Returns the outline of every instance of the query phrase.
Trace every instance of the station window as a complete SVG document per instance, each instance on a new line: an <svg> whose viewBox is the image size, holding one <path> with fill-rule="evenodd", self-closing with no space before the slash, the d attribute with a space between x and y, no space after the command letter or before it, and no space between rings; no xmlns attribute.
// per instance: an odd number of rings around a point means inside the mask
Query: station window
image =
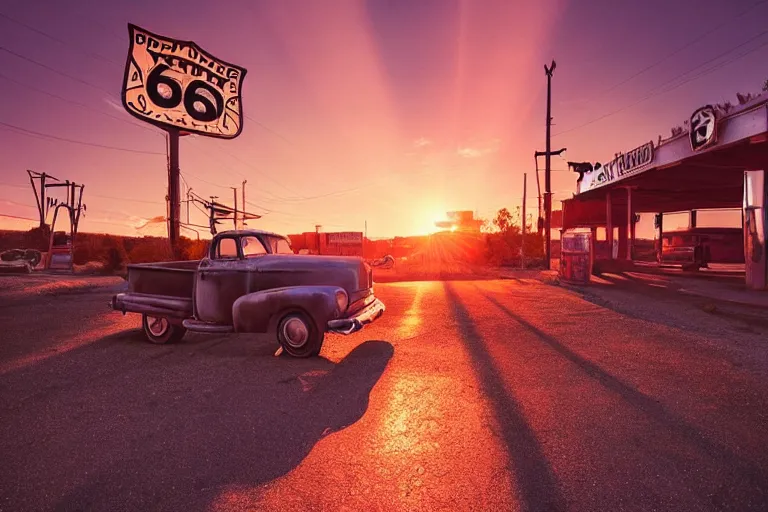
<svg viewBox="0 0 768 512"><path fill-rule="evenodd" d="M596 233L595 237L596 241L606 241L607 237L607 231L605 227L597 227L596 229Z"/></svg>

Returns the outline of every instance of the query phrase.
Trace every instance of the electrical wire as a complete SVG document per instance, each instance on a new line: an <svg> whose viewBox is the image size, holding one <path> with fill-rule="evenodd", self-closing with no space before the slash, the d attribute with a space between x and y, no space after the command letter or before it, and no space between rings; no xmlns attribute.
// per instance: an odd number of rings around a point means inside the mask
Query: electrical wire
<svg viewBox="0 0 768 512"><path fill-rule="evenodd" d="M768 0L760 0L747 8L728 20L713 27L704 33L668 54L646 67L638 71L627 78L594 95L592 99L603 96L611 92L638 77L674 56L687 49L702 40L706 37L743 16L752 10L764 4L768 3Z"/></svg>
<svg viewBox="0 0 768 512"><path fill-rule="evenodd" d="M30 205L17 202L10 200L4 199L0 199L0 202L3 202L14 205L28 208L37 210L37 207L35 206Z"/></svg>
<svg viewBox="0 0 768 512"><path fill-rule="evenodd" d="M0 12L0 17L10 22L23 27L29 30L45 37L59 44L69 47L82 54L91 58L105 62L122 68L122 65L112 60L98 54L92 53L77 47L46 32L45 32L13 18L4 13Z"/></svg>
<svg viewBox="0 0 768 512"><path fill-rule="evenodd" d="M3 186L13 188L22 188L26 189L28 185L19 185L8 183L6 183L0 182L0 186Z"/></svg>
<svg viewBox="0 0 768 512"><path fill-rule="evenodd" d="M0 50L15 56L21 59L34 64L47 70L70 79L87 86L101 91L110 95L113 93L102 87L69 74L58 70L40 62L11 50L0 45Z"/></svg>
<svg viewBox="0 0 768 512"><path fill-rule="evenodd" d="M155 134L160 134L157 130L145 125L141 125L128 120L97 109L89 105L57 95L36 87L28 83L22 82L12 78L0 72L0 78L7 80L20 86L37 92L59 100L79 107L99 114L135 127L140 128Z"/></svg>
<svg viewBox="0 0 768 512"><path fill-rule="evenodd" d="M291 141L279 133L260 122L248 115L244 113L244 118L252 122L257 125L264 130L283 140L285 142L290 145L293 145Z"/></svg>
<svg viewBox="0 0 768 512"><path fill-rule="evenodd" d="M110 196L94 194L91 193L90 196L94 197L107 199L114 200L131 202L151 204L166 204L165 202L136 199L121 197Z"/></svg>
<svg viewBox="0 0 768 512"><path fill-rule="evenodd" d="M182 174L180 171L180 175L181 174L212 186L219 187L219 188L231 190L232 187L219 184L212 182L190 173L186 171L185 170Z"/></svg>
<svg viewBox="0 0 768 512"><path fill-rule="evenodd" d="M632 103L620 108L602 115L575 127L562 131L552 135L554 137L575 131L617 114L646 101L654 97L671 91L685 84L702 77L723 67L734 63L745 56L758 50L768 44L768 41L732 59L723 63L714 66L694 77L690 77L682 82L666 89L662 88L684 77L690 73L715 61L767 34L768 34L768 29L736 46L703 63L698 65L658 86L641 98Z"/></svg>
<svg viewBox="0 0 768 512"><path fill-rule="evenodd" d="M26 220L34 222L38 222L40 220L38 219L34 219L23 217L5 214L0 213L0 217L4 217L17 219Z"/></svg>
<svg viewBox="0 0 768 512"><path fill-rule="evenodd" d="M165 153L159 152L139 150L95 143L66 138L31 130L8 123L0 121L0 125L30 136L82 145L104 149L140 154L155 155L160 155L164 157Z"/></svg>

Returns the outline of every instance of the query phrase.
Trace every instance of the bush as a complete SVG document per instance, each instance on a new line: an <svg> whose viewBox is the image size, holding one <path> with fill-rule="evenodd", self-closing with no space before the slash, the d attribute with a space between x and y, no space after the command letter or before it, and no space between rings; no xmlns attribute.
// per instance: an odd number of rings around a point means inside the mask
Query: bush
<svg viewBox="0 0 768 512"><path fill-rule="evenodd" d="M136 240L132 247L128 253L128 260L132 263L146 263L166 261L170 261L173 259L169 244L167 240L153 237L144 237L146 238Z"/></svg>
<svg viewBox="0 0 768 512"><path fill-rule="evenodd" d="M107 235L104 239L103 244L103 248L100 261L104 264L104 270L108 272L115 273L122 272L125 268L126 263L128 258L123 244L123 240L115 236Z"/></svg>
<svg viewBox="0 0 768 512"><path fill-rule="evenodd" d="M487 235L486 242L486 256L488 263L495 265L519 265L521 261L520 256L520 251L522 243L522 236L519 230L515 227L505 232L491 233ZM524 250L526 265L533 263L533 261L544 257L543 242L540 236L536 233L526 234Z"/></svg>
<svg viewBox="0 0 768 512"><path fill-rule="evenodd" d="M198 260L203 258L207 252L209 243L204 240L192 240L182 236L179 241L179 258L182 260Z"/></svg>
<svg viewBox="0 0 768 512"><path fill-rule="evenodd" d="M75 240L74 253L73 257L75 265L84 265L90 262L94 262L103 261L104 241L102 236L87 234L78 234Z"/></svg>
<svg viewBox="0 0 768 512"><path fill-rule="evenodd" d="M34 228L27 232L25 236L25 249L34 249L43 252L47 252L49 247L50 238L50 229L47 225L42 228Z"/></svg>

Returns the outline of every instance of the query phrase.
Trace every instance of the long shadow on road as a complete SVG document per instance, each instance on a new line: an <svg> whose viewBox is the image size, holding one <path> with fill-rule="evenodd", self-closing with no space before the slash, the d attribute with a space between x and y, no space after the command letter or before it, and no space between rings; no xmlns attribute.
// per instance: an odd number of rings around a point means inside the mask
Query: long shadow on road
<svg viewBox="0 0 768 512"><path fill-rule="evenodd" d="M735 453L726 446L708 438L678 415L670 411L657 401L607 372L598 365L581 356L512 311L493 296L478 287L479 292L505 314L533 334L556 352L574 364L583 372L609 390L619 395L624 400L679 436L705 454L717 460L721 467L730 469L736 473L731 478L748 482L754 494L746 499L751 506L757 503L768 504L768 475L766 471Z"/></svg>
<svg viewBox="0 0 768 512"><path fill-rule="evenodd" d="M546 511L553 512L565 509L563 498L555 475L541 448L539 441L528 423L520 406L507 390L503 378L497 370L493 359L485 347L482 337L476 328L467 310L451 284L445 283L445 290L463 341L472 360L474 368L479 377L485 394L492 402L495 415L502 431L502 436L508 453L511 466L510 470L517 482L523 509L527 511Z"/></svg>
<svg viewBox="0 0 768 512"><path fill-rule="evenodd" d="M135 333L131 331L82 347L11 374L7 386L0 387L0 402L6 403L11 413L0 422L0 460L0 497L5 505L17 510L183 510L188 512L208 510L224 493L257 487L280 477L297 467L323 437L352 425L363 416L368 406L369 394L385 370L394 352L390 342L364 341L337 364L320 357L303 360L271 357L271 347L258 356L244 356L233 339L233 347L206 343L195 346L162 347L154 357L144 353L160 347L129 342Z"/></svg>

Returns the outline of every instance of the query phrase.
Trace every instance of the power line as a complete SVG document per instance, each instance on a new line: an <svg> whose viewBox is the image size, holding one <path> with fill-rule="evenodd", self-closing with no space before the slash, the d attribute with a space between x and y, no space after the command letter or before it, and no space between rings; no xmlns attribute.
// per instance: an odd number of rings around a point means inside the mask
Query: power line
<svg viewBox="0 0 768 512"><path fill-rule="evenodd" d="M82 108L119 121L148 131L155 134L159 133L148 126L138 124L126 119L104 112L89 105L57 95L36 87L28 83L22 82L0 73L0 77L6 80L16 84L26 89L30 89L37 92L59 100Z"/></svg>
<svg viewBox="0 0 768 512"><path fill-rule="evenodd" d="M92 88L96 89L111 95L112 93L104 88L64 72L58 70L40 62L11 50L8 49L0 45L0 50L15 56L23 60L27 61L61 76L63 76Z"/></svg>
<svg viewBox="0 0 768 512"><path fill-rule="evenodd" d="M0 202L3 202L14 205L33 209L37 210L37 207L35 206L30 205L17 202L10 200L4 199L0 199Z"/></svg>
<svg viewBox="0 0 768 512"><path fill-rule="evenodd" d="M767 34L768 34L768 29L744 42L684 72L658 86L641 98L630 104L600 116L575 127L559 132L552 137L557 136L577 130L612 116L639 104L655 96L669 92L683 85L733 63L751 53L760 49L768 44L768 41L730 60L712 67L700 74L690 78L672 87L662 90L662 88L684 77L690 73L715 61Z"/></svg>
<svg viewBox="0 0 768 512"><path fill-rule="evenodd" d="M760 49L768 45L768 41L767 41L755 47L740 54L729 61L722 62L704 70L700 73L686 79L682 82L664 90L660 93L665 93L675 89L690 82L698 79L722 68L734 63L744 57L759 50Z"/></svg>
<svg viewBox="0 0 768 512"><path fill-rule="evenodd" d="M105 62L122 68L122 65L112 60L97 54L86 51L54 36L8 16L0 11L0 18L6 19L8 21L23 27L29 30L45 37L59 44L70 47L78 52L91 58Z"/></svg>
<svg viewBox="0 0 768 512"><path fill-rule="evenodd" d="M603 96L611 92L641 75L654 68L665 61L697 43L706 37L746 14L748 12L761 5L768 3L768 0L760 0L747 8L728 20L713 27L709 30L651 64L618 83L594 95L593 99L596 97Z"/></svg>
<svg viewBox="0 0 768 512"><path fill-rule="evenodd" d="M293 145L291 141L279 133L260 122L256 120L250 116L244 113L244 117L248 120L254 123L266 131L281 139L289 145Z"/></svg>
<svg viewBox="0 0 768 512"><path fill-rule="evenodd" d="M33 222L37 222L37 219L33 219L24 217L17 216L5 214L0 213L0 216L3 217L18 219L31 221Z"/></svg>
<svg viewBox="0 0 768 512"><path fill-rule="evenodd" d="M207 184L213 186L225 189L231 189L231 187L229 186L221 185L207 180L199 177L199 176L194 175L186 171L185 170L182 174L182 175L186 175L188 177L193 178L199 181Z"/></svg>
<svg viewBox="0 0 768 512"><path fill-rule="evenodd" d="M110 196L100 195L90 193L89 196L107 199L124 201L131 202L151 204L166 204L165 202L136 199L121 197Z"/></svg>
<svg viewBox="0 0 768 512"><path fill-rule="evenodd" d="M33 137L48 139L76 144L105 149L141 154L154 155L160 155L165 156L165 153L141 150L105 145L61 137L31 130L0 121L0 125Z"/></svg>
<svg viewBox="0 0 768 512"><path fill-rule="evenodd" d="M258 168L252 164L241 159L230 152L219 147L219 150L223 153L228 155L232 158L252 169L256 172L261 176L270 180L274 183L286 190L291 191L291 189L284 185L273 177L267 173ZM283 200L287 199L276 195L277 194L271 194L279 200ZM244 177L246 175L240 175Z"/></svg>
<svg viewBox="0 0 768 512"><path fill-rule="evenodd" d="M4 183L0 182L0 186L2 186L14 188L21 188L25 189L29 186L27 185L19 185L7 183Z"/></svg>

